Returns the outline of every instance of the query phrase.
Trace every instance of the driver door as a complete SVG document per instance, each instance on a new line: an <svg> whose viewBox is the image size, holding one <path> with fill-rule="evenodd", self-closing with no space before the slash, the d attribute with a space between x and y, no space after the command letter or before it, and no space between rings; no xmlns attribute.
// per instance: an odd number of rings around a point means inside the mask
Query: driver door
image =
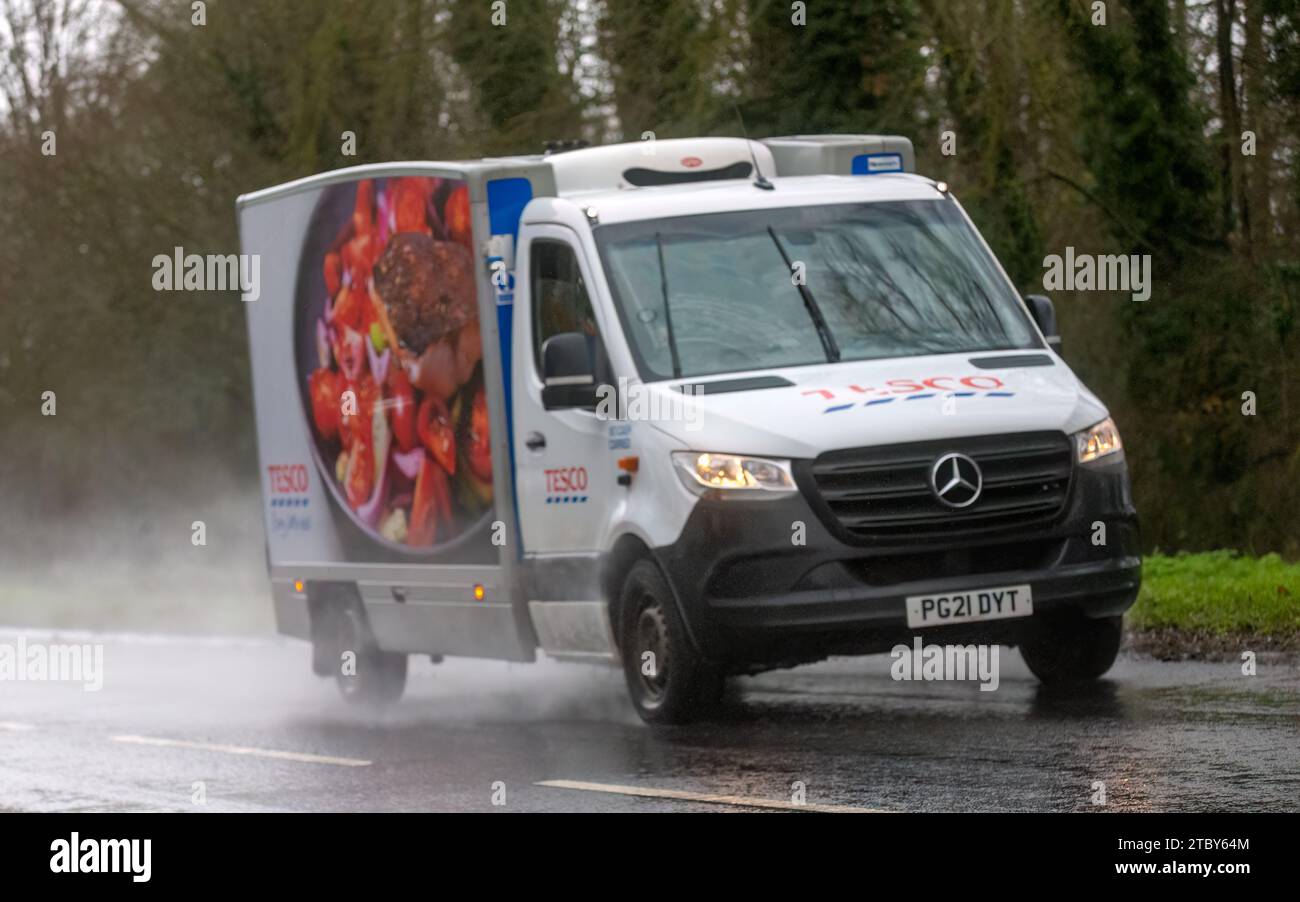
<svg viewBox="0 0 1300 902"><path fill-rule="evenodd" d="M601 329L599 315L590 293L591 269L573 230L557 225L533 225L521 231L521 254L516 272L523 274L523 290L516 297L513 389L515 412L514 448L521 533L525 555L593 555L600 552L613 504L618 497L616 454L609 450L608 421L587 408L545 409L542 398L542 345L550 336L580 331L600 346Z"/></svg>

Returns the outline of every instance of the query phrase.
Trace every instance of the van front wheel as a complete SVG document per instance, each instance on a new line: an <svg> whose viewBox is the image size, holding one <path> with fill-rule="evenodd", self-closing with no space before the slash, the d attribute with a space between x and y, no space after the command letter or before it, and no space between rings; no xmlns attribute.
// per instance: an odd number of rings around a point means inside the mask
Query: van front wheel
<svg viewBox="0 0 1300 902"><path fill-rule="evenodd" d="M620 645L626 682L635 708L642 719L651 724L671 724L691 721L711 711L721 698L724 680L720 671L700 656L687 635L666 581L652 561L642 559L632 567L624 584L620 606L621 616Z"/></svg>
<svg viewBox="0 0 1300 902"><path fill-rule="evenodd" d="M1044 620L1020 646L1022 656L1030 671L1044 684L1053 684L1093 680L1107 672L1116 661L1122 638L1122 616L1094 619L1075 617Z"/></svg>

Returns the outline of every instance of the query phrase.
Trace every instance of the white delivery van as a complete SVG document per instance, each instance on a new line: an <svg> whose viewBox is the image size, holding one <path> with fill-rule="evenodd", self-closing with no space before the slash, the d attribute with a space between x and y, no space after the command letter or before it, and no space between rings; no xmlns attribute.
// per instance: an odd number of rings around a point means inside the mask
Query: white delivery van
<svg viewBox="0 0 1300 902"><path fill-rule="evenodd" d="M654 141L467 162L408 162L347 168L240 197L241 251L260 255L261 297L247 306L269 565L279 630L311 640L318 674L335 674L346 697L387 702L401 695L409 654L621 662L636 710L649 722L675 722L708 712L726 677L912 642L1014 644L1044 682L1096 678L1110 667L1141 578L1138 527L1119 435L1105 408L1060 359L1051 302L1020 296L946 185L915 174L911 142L895 136L829 135L750 140L711 138Z"/></svg>

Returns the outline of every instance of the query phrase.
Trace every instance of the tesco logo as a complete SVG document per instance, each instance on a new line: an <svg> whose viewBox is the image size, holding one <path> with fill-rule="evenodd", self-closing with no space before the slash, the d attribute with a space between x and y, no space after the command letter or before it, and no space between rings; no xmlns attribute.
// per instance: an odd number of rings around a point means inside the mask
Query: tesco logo
<svg viewBox="0 0 1300 902"><path fill-rule="evenodd" d="M544 470L546 482L546 493L551 494L574 492L583 492L587 489L588 475L585 466L549 469Z"/></svg>
<svg viewBox="0 0 1300 902"><path fill-rule="evenodd" d="M885 389L852 384L839 391L880 396L911 394L928 391L959 391L963 389L970 389L990 391L1004 388L1005 384L999 378L989 375L974 375L964 377L940 376L921 379L891 379L884 382ZM832 401L836 396L834 391L825 389L802 391L803 396L815 395Z"/></svg>
<svg viewBox="0 0 1300 902"><path fill-rule="evenodd" d="M270 483L271 493L276 494L284 494L305 493L308 488L308 473L307 466L300 464L294 465L271 465L267 467Z"/></svg>

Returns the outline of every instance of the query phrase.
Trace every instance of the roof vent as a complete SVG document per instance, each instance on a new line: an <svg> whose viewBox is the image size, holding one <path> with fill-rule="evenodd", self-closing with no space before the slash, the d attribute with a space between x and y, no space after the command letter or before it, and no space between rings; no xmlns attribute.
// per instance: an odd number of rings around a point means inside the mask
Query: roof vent
<svg viewBox="0 0 1300 902"><path fill-rule="evenodd" d="M764 176L776 175L777 169L771 154L763 144L736 138L702 137L698 138L650 140L587 148L548 157L556 177L558 193L565 194L581 192L674 185L752 178L755 160Z"/></svg>
<svg viewBox="0 0 1300 902"><path fill-rule="evenodd" d="M661 170L638 167L630 168L624 171L623 177L628 184L638 187L644 187L732 179L747 179L754 168L750 163L741 161L725 166L712 169Z"/></svg>

